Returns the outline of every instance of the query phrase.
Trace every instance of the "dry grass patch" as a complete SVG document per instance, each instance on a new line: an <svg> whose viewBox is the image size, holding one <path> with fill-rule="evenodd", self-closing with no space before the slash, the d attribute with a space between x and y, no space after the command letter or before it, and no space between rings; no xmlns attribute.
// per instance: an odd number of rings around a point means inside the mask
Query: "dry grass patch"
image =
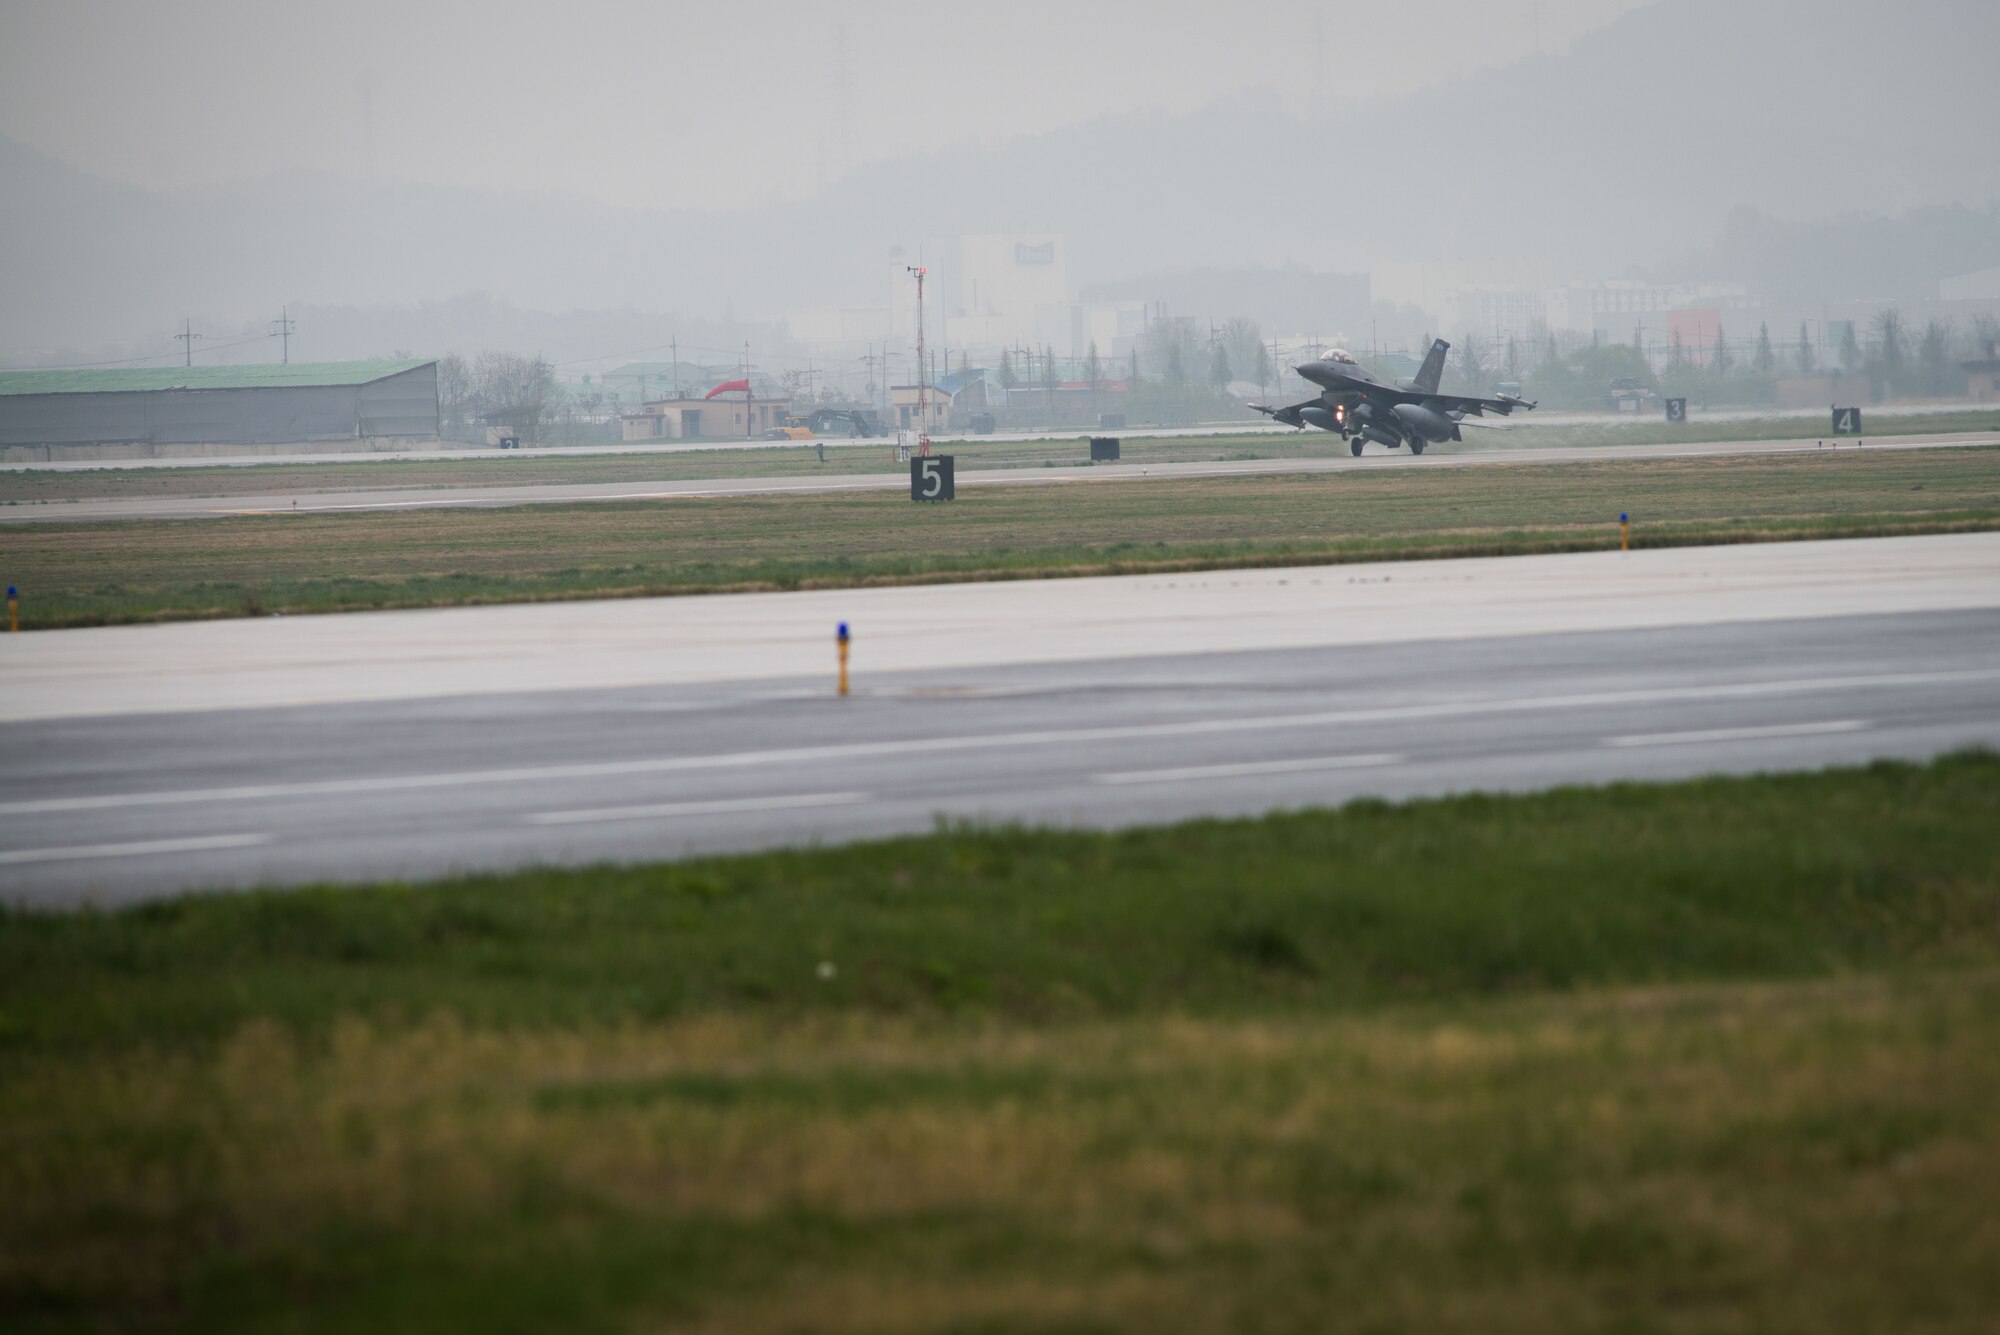
<svg viewBox="0 0 2000 1335"><path fill-rule="evenodd" d="M341 1328L368 1314L369 1265L397 1266L414 1239L465 1246L472 1270L439 1281L558 1292L602 1324L586 1276L599 1249L658 1254L617 1322L738 1331L1093 1329L1279 1330L1318 1326L1335 1301L1343 1323L1389 1329L1594 1329L1636 1320L1662 1330L1976 1329L2000 1294L2000 975L1985 971L1927 979L1681 988L1286 1020L1143 1019L1037 1031L881 1018L779 1023L726 1018L548 1034L477 1029L443 1015L402 1029L346 1022L320 1043L252 1022L209 1055L154 1054L17 1070L38 1096L8 1108L4 1291L71 1294L80 1312L145 1311L212 1329L258 1324L257 1286L189 1293L186 1278L217 1256L287 1292L325 1263L328 1238L351 1239L354 1293L313 1283L293 1328ZM484 1273L475 1260L492 1248L537 1258L528 1273ZM678 1266L688 1234L707 1238L701 1266Z"/></svg>

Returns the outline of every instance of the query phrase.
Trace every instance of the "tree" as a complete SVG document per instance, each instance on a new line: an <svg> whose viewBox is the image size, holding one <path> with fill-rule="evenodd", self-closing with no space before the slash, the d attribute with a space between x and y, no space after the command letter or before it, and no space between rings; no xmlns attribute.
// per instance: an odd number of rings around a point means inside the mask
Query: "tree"
<svg viewBox="0 0 2000 1335"><path fill-rule="evenodd" d="M1012 361L1011 352L1003 348L998 371L999 382L1004 389L1011 389L1016 387L1019 382Z"/></svg>
<svg viewBox="0 0 2000 1335"><path fill-rule="evenodd" d="M1486 370L1485 366L1486 352L1483 340L1476 334L1467 331L1453 351L1453 357L1466 391L1472 394L1480 393L1485 389Z"/></svg>
<svg viewBox="0 0 2000 1335"><path fill-rule="evenodd" d="M1712 361L1712 366L1718 378L1727 378L1734 366L1734 358L1729 349L1724 331L1719 322L1716 336Z"/></svg>
<svg viewBox="0 0 2000 1335"><path fill-rule="evenodd" d="M1878 314L1873 324L1877 355L1882 377L1892 391L1899 388L1904 376L1905 355L1903 346L1905 331L1900 312L1894 308L1887 308Z"/></svg>
<svg viewBox="0 0 2000 1335"><path fill-rule="evenodd" d="M1503 365L1505 376L1508 381L1518 382L1522 374L1522 366L1519 342L1515 335L1510 333L1507 339Z"/></svg>
<svg viewBox="0 0 2000 1335"><path fill-rule="evenodd" d="M1776 358L1766 323L1760 323L1759 333L1752 359L1752 367L1759 376L1768 376L1772 374L1776 364Z"/></svg>
<svg viewBox="0 0 2000 1335"><path fill-rule="evenodd" d="M1842 331L1839 352L1839 360L1844 371L1853 372L1860 364L1860 354L1853 321L1842 321Z"/></svg>
<svg viewBox="0 0 2000 1335"><path fill-rule="evenodd" d="M1260 341L1256 346L1254 357L1254 371L1261 393L1272 377L1274 366L1269 348Z"/></svg>
<svg viewBox="0 0 2000 1335"><path fill-rule="evenodd" d="M1047 412L1047 420L1051 429L1055 426L1056 395L1058 384L1056 368L1051 347L1045 345L1042 351L1043 365L1043 383Z"/></svg>
<svg viewBox="0 0 2000 1335"><path fill-rule="evenodd" d="M1797 366L1802 377L1811 375L1815 368L1815 355L1807 323L1802 320L1799 331L1799 340L1796 355Z"/></svg>
<svg viewBox="0 0 2000 1335"><path fill-rule="evenodd" d="M1184 384L1188 379L1189 368L1199 365L1200 346L1193 320L1189 317L1161 317L1151 322L1146 331L1147 362L1171 384Z"/></svg>
<svg viewBox="0 0 2000 1335"><path fill-rule="evenodd" d="M469 369L464 359L456 353L449 353L438 361L437 380L440 414L446 427L461 426L472 395L472 383Z"/></svg>
<svg viewBox="0 0 2000 1335"><path fill-rule="evenodd" d="M1089 344L1084 366L1084 378L1089 384L1094 394L1101 390L1105 379L1103 363L1100 358L1098 347L1094 339Z"/></svg>
<svg viewBox="0 0 2000 1335"><path fill-rule="evenodd" d="M1128 381L1128 387L1137 387L1140 377L1138 352L1135 346L1130 355L1130 361Z"/></svg>
<svg viewBox="0 0 2000 1335"><path fill-rule="evenodd" d="M1221 331L1221 346L1226 349L1228 361L1236 376L1247 379L1254 373L1258 351L1263 348L1261 331L1255 322L1245 317L1233 317L1224 324Z"/></svg>
<svg viewBox="0 0 2000 1335"><path fill-rule="evenodd" d="M1927 394L1936 395L1949 392L1951 379L1950 356L1951 329L1948 321L1930 320L1926 324L1919 346L1917 358L1922 379L1921 390Z"/></svg>
<svg viewBox="0 0 2000 1335"><path fill-rule="evenodd" d="M1215 346L1210 360L1209 375L1210 382L1219 390L1226 390L1233 377L1227 347L1219 340Z"/></svg>
<svg viewBox="0 0 2000 1335"><path fill-rule="evenodd" d="M481 353L471 366L472 404L492 424L506 428L527 444L540 439L540 430L556 391L552 366L540 357L529 358L508 353L490 351Z"/></svg>

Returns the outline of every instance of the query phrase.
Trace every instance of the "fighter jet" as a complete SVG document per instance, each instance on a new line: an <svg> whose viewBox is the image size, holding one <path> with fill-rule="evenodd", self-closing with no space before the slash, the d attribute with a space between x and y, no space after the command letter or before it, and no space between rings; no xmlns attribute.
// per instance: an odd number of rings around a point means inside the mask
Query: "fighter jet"
<svg viewBox="0 0 2000 1335"><path fill-rule="evenodd" d="M1428 444L1461 439L1460 426L1468 416L1479 417L1490 411L1507 416L1517 408L1533 409L1537 404L1512 395L1484 398L1447 395L1437 392L1450 344L1436 339L1415 378L1393 386L1383 383L1345 351L1335 349L1294 369L1304 378L1322 387L1320 396L1285 408L1250 403L1250 408L1296 428L1314 427L1339 433L1358 458L1367 439L1394 448L1407 444L1413 454L1421 455Z"/></svg>

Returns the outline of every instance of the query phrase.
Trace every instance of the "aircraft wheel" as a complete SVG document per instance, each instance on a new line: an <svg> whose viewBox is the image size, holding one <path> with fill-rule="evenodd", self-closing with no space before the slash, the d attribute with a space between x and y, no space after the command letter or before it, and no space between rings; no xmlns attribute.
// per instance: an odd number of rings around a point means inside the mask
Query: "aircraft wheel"
<svg viewBox="0 0 2000 1335"><path fill-rule="evenodd" d="M1351 439L1350 446L1351 452L1354 457L1360 457L1363 449L1363 437L1356 436Z"/></svg>
<svg viewBox="0 0 2000 1335"><path fill-rule="evenodd" d="M1410 448L1413 455L1422 455L1426 447L1426 443L1421 437L1410 440Z"/></svg>

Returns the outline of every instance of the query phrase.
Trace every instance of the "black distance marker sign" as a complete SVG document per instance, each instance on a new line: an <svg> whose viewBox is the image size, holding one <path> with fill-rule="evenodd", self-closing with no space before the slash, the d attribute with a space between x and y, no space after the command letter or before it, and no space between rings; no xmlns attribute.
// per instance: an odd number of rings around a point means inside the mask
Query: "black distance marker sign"
<svg viewBox="0 0 2000 1335"><path fill-rule="evenodd" d="M1664 400L1666 417L1666 421L1671 423L1687 421L1686 397L1672 397Z"/></svg>
<svg viewBox="0 0 2000 1335"><path fill-rule="evenodd" d="M954 468L954 455L915 456L910 460L911 500L919 502L935 502L955 500Z"/></svg>
<svg viewBox="0 0 2000 1335"><path fill-rule="evenodd" d="M1858 407L1833 407L1832 412L1832 435L1860 435L1862 431L1862 413Z"/></svg>

